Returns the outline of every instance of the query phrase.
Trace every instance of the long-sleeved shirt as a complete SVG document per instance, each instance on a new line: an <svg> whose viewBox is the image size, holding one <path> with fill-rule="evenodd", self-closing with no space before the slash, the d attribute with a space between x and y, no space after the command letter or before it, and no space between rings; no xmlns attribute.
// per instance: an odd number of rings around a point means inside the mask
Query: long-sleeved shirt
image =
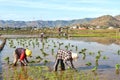
<svg viewBox="0 0 120 80"><path fill-rule="evenodd" d="M72 62L73 61L72 56L72 52L71 51L61 50L62 49L58 50L57 54L56 59L62 59L64 63L70 67L67 62L68 61L70 61L71 65L72 68L76 70Z"/></svg>
<svg viewBox="0 0 120 80"><path fill-rule="evenodd" d="M57 59L61 59L65 62L71 60L72 60L72 55L71 51L59 50L58 49L57 56L56 55Z"/></svg>

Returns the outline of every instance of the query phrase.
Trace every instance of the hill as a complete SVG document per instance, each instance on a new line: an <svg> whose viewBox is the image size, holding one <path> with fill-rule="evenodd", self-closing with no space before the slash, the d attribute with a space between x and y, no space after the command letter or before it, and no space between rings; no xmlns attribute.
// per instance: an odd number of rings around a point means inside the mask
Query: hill
<svg viewBox="0 0 120 80"><path fill-rule="evenodd" d="M116 19L119 20L120 20L120 15L115 16Z"/></svg>
<svg viewBox="0 0 120 80"><path fill-rule="evenodd" d="M118 18L113 17L110 15L105 15L94 19L89 22L90 25L97 26L101 26L102 28L105 27L103 28L108 27L115 27L115 28L120 26L120 20L116 19Z"/></svg>
<svg viewBox="0 0 120 80"><path fill-rule="evenodd" d="M0 20L0 27L3 28L9 27L16 28L31 27L39 27L37 28L46 27L61 27L75 25L81 24L84 25L89 24L86 26L90 25L88 26L100 26L102 28L107 27L111 27L111 26L116 28L119 27L120 27L120 15L118 15L114 17L110 15L103 15L105 16L101 16L96 18L87 18L81 19L67 20L63 20L49 21L38 20L34 21L17 21L9 20L3 21L5 20Z"/></svg>
<svg viewBox="0 0 120 80"><path fill-rule="evenodd" d="M74 24L78 24L79 23L80 24L88 22L93 19L91 18L84 18L86 19L82 19L70 20L63 20L49 21L44 21L40 20L34 21L15 21L11 20L3 21L5 20L0 20L0 27L4 28L7 27L15 27L19 28L26 27L39 27L37 28L44 27L58 27L69 26Z"/></svg>

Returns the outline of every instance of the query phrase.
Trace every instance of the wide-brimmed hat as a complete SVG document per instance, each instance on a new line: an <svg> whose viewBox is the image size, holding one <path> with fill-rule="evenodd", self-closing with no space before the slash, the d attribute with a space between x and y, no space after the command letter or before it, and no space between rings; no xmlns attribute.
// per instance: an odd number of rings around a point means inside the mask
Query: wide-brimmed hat
<svg viewBox="0 0 120 80"><path fill-rule="evenodd" d="M27 48L25 52L28 57L31 57L32 53L32 51L28 49Z"/></svg>
<svg viewBox="0 0 120 80"><path fill-rule="evenodd" d="M78 58L78 54L77 53L73 53L72 51L72 58L73 60L77 60Z"/></svg>

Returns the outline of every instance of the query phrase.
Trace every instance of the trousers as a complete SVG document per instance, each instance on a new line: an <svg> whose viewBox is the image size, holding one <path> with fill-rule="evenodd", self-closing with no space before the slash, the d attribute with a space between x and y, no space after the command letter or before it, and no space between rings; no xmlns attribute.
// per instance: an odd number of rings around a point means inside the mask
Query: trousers
<svg viewBox="0 0 120 80"><path fill-rule="evenodd" d="M65 65L62 59L57 59L54 66L54 71L57 71L59 63L60 63L61 70L65 70Z"/></svg>

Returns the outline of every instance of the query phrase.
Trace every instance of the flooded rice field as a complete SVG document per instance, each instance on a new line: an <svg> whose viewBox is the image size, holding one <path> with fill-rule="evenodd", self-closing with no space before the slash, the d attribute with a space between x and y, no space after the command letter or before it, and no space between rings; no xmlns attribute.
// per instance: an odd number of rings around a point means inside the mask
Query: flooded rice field
<svg viewBox="0 0 120 80"><path fill-rule="evenodd" d="M114 43L114 40L110 40L107 38L103 38L102 41L100 37L100 39L94 38L72 38L68 39L60 38L62 39L54 38L50 38L42 40L39 38L20 38L16 39L8 39L4 48L1 52L0 54L1 64L0 64L3 71L3 73L5 73L10 70L15 69L10 67L7 63L6 57L7 59L9 56L9 64L12 64L13 60L13 53L16 48L20 47L27 48L31 49L33 53L31 58L28 58L28 59L32 64L28 65L31 66L40 66L44 65L48 66L49 70L47 71L51 71L53 70L53 66L55 61L55 57L58 49L71 50L75 53L78 53L79 57L78 60L73 62L75 66L80 73L82 71L86 73L94 74L93 77L99 77L96 79L92 79L95 80L119 80L120 78L120 73L119 75L120 68L119 70L120 64L120 44L118 44ZM39 56L41 57L41 61L37 62L36 56L37 57ZM8 79L11 76L7 76ZM36 80L34 79L28 79L31 80ZM65 80L67 79L63 79L61 80ZM115 66L118 65L118 67ZM28 66L27 70L29 68ZM25 79L20 79L23 80ZM45 79L48 80L50 79ZM75 79L78 80L80 79ZM89 78L88 80L90 80ZM18 65L19 67L19 64ZM67 66L66 67L67 69ZM13 80L13 77L12 78Z"/></svg>

